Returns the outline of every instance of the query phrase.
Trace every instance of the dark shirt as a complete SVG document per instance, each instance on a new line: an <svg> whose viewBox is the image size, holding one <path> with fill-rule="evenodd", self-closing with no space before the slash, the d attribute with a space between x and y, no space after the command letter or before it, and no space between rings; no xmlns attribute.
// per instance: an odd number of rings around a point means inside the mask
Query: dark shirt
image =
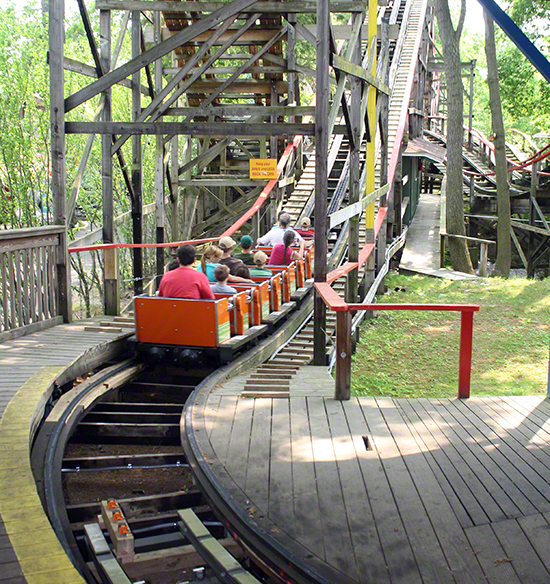
<svg viewBox="0 0 550 584"><path fill-rule="evenodd" d="M244 264L242 260L232 256L228 256L230 257L220 259L219 263L228 266L230 271L230 275L236 275L236 272L240 266L243 266Z"/></svg>
<svg viewBox="0 0 550 584"><path fill-rule="evenodd" d="M233 256L234 257L243 261L243 263L249 266L253 266L254 264L254 254L250 253L238 253Z"/></svg>

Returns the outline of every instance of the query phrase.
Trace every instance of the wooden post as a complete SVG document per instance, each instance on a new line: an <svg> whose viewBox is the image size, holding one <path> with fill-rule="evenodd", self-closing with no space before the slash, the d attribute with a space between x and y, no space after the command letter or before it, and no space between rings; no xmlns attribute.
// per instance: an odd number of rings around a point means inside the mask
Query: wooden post
<svg viewBox="0 0 550 584"><path fill-rule="evenodd" d="M388 128L389 106L389 96L380 93L378 97L380 101L380 112L379 127L381 138L380 167L380 187L384 186L388 181ZM393 226L388 223L387 213L378 235L377 258L378 267L382 266L385 262L385 254L388 238L392 239L393 233ZM381 28L381 58L384 59L389 52L389 19L382 19ZM386 65L384 73L383 81L387 86L389 83L389 66ZM388 195L383 195L380 199L380 207L388 207ZM380 284L379 291L384 292L385 282L383 279Z"/></svg>
<svg viewBox="0 0 550 584"><path fill-rule="evenodd" d="M179 184L178 179L179 157L179 138L176 134L171 141L171 155L170 160L171 166L170 173L172 185L171 235L172 241L179 241L180 237L179 222Z"/></svg>
<svg viewBox="0 0 550 584"><path fill-rule="evenodd" d="M114 229L113 194L113 169L111 151L112 136L108 134L102 134L102 186L103 208L103 243L114 243L115 238ZM119 311L118 276L116 253L116 249L105 249L104 254L104 310L106 315L117 315ZM107 10L100 10L100 54L103 71L110 71L111 67L111 13ZM103 121L110 122L112 118L112 92L110 88L103 93L104 97Z"/></svg>
<svg viewBox="0 0 550 584"><path fill-rule="evenodd" d="M375 190L375 174L376 152L375 130L376 126L376 91L372 87L368 94L367 101L367 114L370 131L370 141L367 142L366 149L366 184L365 186L367 195ZM369 51L374 50L376 53L376 42L373 47L373 40L377 33L377 0L369 0L368 23L368 43ZM365 211L366 221L366 243L375 243L374 225L375 217L375 203L373 202L367 206ZM369 290L375 278L375 254L371 253L368 257L365 263L365 289ZM377 60L375 54L372 60L373 64L370 73L376 76L377 70Z"/></svg>
<svg viewBox="0 0 550 584"><path fill-rule="evenodd" d="M318 0L317 5L316 79L315 148L316 148L315 205L315 251L314 280L318 282L326 282L327 198L328 184L327 163L328 151L329 87L329 35L330 19L329 0ZM326 323L326 306L319 294L315 291L314 310L314 352L313 365L326 365L326 341L325 337Z"/></svg>
<svg viewBox="0 0 550 584"><path fill-rule="evenodd" d="M474 71L476 60L472 60L470 63L469 92L469 122L468 126L469 130L468 135L468 150L472 152L472 138L473 116L473 109L474 87Z"/></svg>
<svg viewBox="0 0 550 584"><path fill-rule="evenodd" d="M335 393L334 398L338 400L349 400L351 392L351 355L352 351L351 340L351 315L349 311L340 311L336 313L336 359L335 382Z"/></svg>
<svg viewBox="0 0 550 584"><path fill-rule="evenodd" d="M529 224L534 227L535 224L535 205L538 183L538 162L533 162L532 166L530 191L529 208ZM529 230L528 237L527 270L527 278L534 278L535 273L534 268L534 250L535 246L534 233Z"/></svg>
<svg viewBox="0 0 550 584"><path fill-rule="evenodd" d="M473 324L473 312L464 310L461 314L460 352L459 363L459 388L458 397L461 399L470 397L471 362L472 352Z"/></svg>
<svg viewBox="0 0 550 584"><path fill-rule="evenodd" d="M64 71L63 67L64 27L64 0L49 0L49 56L50 78L50 117L52 173L51 181L54 224L65 226L64 232L60 234L56 257L57 283L57 303L59 315L63 317L64 322L70 322L72 318L72 306L70 268L68 253L66 186L65 132L64 119Z"/></svg>
<svg viewBox="0 0 550 584"><path fill-rule="evenodd" d="M164 147L162 135L156 135L155 168L156 236L156 243L164 243ZM158 246L156 253L156 279L157 288L164 271L164 248ZM162 89L162 59L158 58L155 62L154 72L155 92L159 94ZM155 44L161 44L161 33L160 12L154 12L154 30ZM163 121L161 116L158 121Z"/></svg>
<svg viewBox="0 0 550 584"><path fill-rule="evenodd" d="M350 116L353 135L352 146L350 152L349 183L349 205L355 204L360 198L360 152L361 110L362 82L353 75L350 80L351 96ZM359 214L349 218L348 261L357 263L359 256L359 226L361 215ZM348 303L358 303L358 267L349 272L347 276L346 299ZM355 48L351 57L351 61L356 64L361 64L361 35L359 34ZM364 13L353 14L353 20L364 19Z"/></svg>
<svg viewBox="0 0 550 584"><path fill-rule="evenodd" d="M478 273L480 277L487 277L488 257L488 244L484 242L480 242L480 256L478 264Z"/></svg>
<svg viewBox="0 0 550 584"><path fill-rule="evenodd" d="M140 245L143 241L142 226L142 195L143 191L142 168L142 144L140 135L132 135L132 188L134 196L132 203L132 216L133 242ZM133 259L134 294L138 295L143 292L143 251L141 247L132 249ZM132 76L132 118L135 122L141 114L141 70L137 70ZM132 10L132 58L136 58L141 53L141 12Z"/></svg>

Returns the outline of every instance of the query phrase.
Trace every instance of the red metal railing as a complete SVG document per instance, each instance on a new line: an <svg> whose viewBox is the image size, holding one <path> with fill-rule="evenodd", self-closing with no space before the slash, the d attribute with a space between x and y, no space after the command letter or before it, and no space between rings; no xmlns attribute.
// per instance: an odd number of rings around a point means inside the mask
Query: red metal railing
<svg viewBox="0 0 550 584"><path fill-rule="evenodd" d="M366 304L348 304L332 289L328 283L315 283L315 288L329 309L335 311L337 316L336 345L336 380L335 399L345 400L350 398L351 386L351 312L362 310L374 311L378 310L452 311L461 313L461 324L458 393L458 398L468 398L470 394L471 366L473 331L473 313L480 310L480 305L462 304L451 305L447 304L390 304L386 303Z"/></svg>

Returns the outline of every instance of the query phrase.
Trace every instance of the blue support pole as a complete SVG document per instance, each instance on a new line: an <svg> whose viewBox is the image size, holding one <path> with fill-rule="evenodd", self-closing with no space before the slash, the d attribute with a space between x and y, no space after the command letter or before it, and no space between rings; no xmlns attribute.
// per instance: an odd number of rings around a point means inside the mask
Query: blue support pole
<svg viewBox="0 0 550 584"><path fill-rule="evenodd" d="M510 39L541 74L550 84L550 63L545 57L513 21L500 6L498 6L494 0L478 0L478 1Z"/></svg>

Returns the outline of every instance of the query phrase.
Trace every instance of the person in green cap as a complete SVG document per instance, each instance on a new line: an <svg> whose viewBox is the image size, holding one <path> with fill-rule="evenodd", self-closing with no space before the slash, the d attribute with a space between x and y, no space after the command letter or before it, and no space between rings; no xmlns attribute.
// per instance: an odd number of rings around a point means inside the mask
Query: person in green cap
<svg viewBox="0 0 550 584"><path fill-rule="evenodd" d="M242 260L244 264L250 266L254 266L254 256L252 252L253 243L253 239L248 235L243 235L240 240L240 244L242 249L241 253L234 254L234 257Z"/></svg>

